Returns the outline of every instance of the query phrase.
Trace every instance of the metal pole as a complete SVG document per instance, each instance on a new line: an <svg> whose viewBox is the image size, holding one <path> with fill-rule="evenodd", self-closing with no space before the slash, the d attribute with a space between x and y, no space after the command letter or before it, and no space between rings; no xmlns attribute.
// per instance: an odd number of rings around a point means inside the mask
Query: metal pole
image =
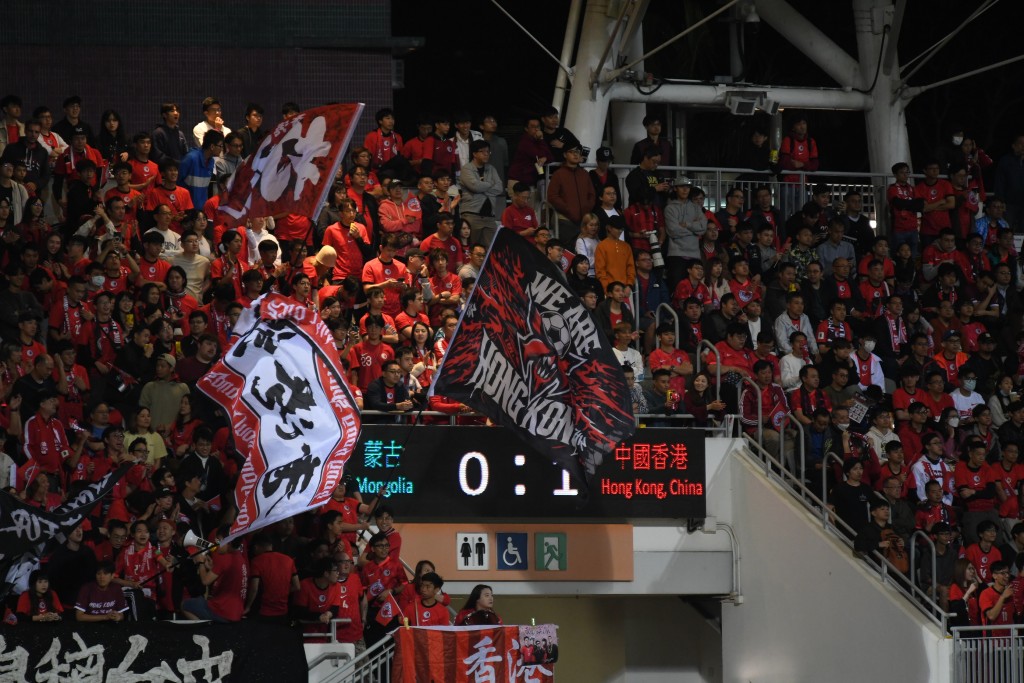
<svg viewBox="0 0 1024 683"><path fill-rule="evenodd" d="M626 13L630 5L629 2L623 1L621 10L612 31L609 35L597 66L593 71L593 75L591 79L591 86L596 84L598 75L600 74L605 64L612 47L618 34Z"/></svg>
<svg viewBox="0 0 1024 683"><path fill-rule="evenodd" d="M603 78L602 82L607 83L613 81L622 73L631 68L675 42L730 8L738 2L738 0L729 0L726 4L678 34L663 43L634 61L613 71Z"/></svg>
<svg viewBox="0 0 1024 683"><path fill-rule="evenodd" d="M906 88L904 92L909 97L915 97L933 88L948 84L1013 63L1024 60L1024 55L1018 55L1018 56L984 67L977 69L924 86L910 87Z"/></svg>
<svg viewBox="0 0 1024 683"><path fill-rule="evenodd" d="M581 9L583 0L572 0L569 11L565 34L560 61L560 65L566 65L570 62L578 28ZM570 70L559 69L556 78L556 82L552 105L562 113L565 103L565 95L569 81Z"/></svg>
<svg viewBox="0 0 1024 683"><path fill-rule="evenodd" d="M535 43L540 47L542 51L546 54L559 65L560 69L566 73L571 75L571 71L569 67L561 61L549 50L506 10L495 0L491 0L497 9L505 15Z"/></svg>

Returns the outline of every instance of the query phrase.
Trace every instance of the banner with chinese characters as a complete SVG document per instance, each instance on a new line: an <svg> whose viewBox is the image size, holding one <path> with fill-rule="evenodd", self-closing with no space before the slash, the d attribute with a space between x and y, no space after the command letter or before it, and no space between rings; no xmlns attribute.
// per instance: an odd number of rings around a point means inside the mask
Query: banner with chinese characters
<svg viewBox="0 0 1024 683"><path fill-rule="evenodd" d="M291 119L279 123L264 139L257 150L239 165L230 182L227 199L219 207L224 223L231 227L245 223L246 217L296 214L315 217L324 203L364 106L364 104L334 104L308 110Z"/></svg>
<svg viewBox="0 0 1024 683"><path fill-rule="evenodd" d="M553 625L543 625L536 627L502 626L462 627L421 627L399 628L392 634L396 642L396 650L393 665L391 683L426 683L432 681L450 683L477 683L484 681L507 683L548 683L554 680L554 662L558 658L555 634L557 627ZM539 638L534 642L537 633L550 633L553 637L542 645ZM521 636L521 629L531 629L528 635Z"/></svg>
<svg viewBox="0 0 1024 683"><path fill-rule="evenodd" d="M568 287L563 274L543 254L509 228L498 230L448 349L434 377L430 391L465 403L508 429L548 461L569 472L585 499L590 476L619 442L633 434L636 428L621 362L615 356L613 347L575 294Z"/></svg>
<svg viewBox="0 0 1024 683"><path fill-rule="evenodd" d="M580 492L573 484L569 472L550 467L538 453L500 427L427 425L416 427L416 438L403 440L401 430L386 425L366 425L347 467L365 501L378 494L385 494L403 520L508 518L510 509L521 518L568 519L702 518L706 516L706 491L705 431L681 428L644 428L616 446L595 472L588 498L581 505Z"/></svg>
<svg viewBox="0 0 1024 683"><path fill-rule="evenodd" d="M251 621L230 625L176 625L169 622L133 623L126 625L74 623L71 613L65 613L65 623L23 623L0 632L0 680L13 682L36 681L74 681L82 683L179 683L185 681L204 681L208 683L306 683L308 674L301 635L292 628L260 624Z"/></svg>
<svg viewBox="0 0 1024 683"><path fill-rule="evenodd" d="M237 449L247 457L234 492L238 513L229 534L233 537L327 503L359 436L360 422L332 337L319 315L292 299L271 292L243 312L232 333L233 347L198 383L199 388L226 409L230 416Z"/></svg>

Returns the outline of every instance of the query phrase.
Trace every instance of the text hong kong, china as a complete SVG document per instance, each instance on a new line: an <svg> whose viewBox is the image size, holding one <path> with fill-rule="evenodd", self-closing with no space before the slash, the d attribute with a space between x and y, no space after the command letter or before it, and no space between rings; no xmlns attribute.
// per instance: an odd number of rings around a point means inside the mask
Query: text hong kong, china
<svg viewBox="0 0 1024 683"><path fill-rule="evenodd" d="M618 446L613 454L621 472L630 472L634 475L630 480L612 476L600 476L600 491L602 495L620 496L626 499L647 496L662 500L672 496L704 496L704 484L700 481L692 481L687 477L689 473L689 455L687 445L681 442L657 442L653 443L625 443ZM653 472L658 475L656 480L648 476Z"/></svg>

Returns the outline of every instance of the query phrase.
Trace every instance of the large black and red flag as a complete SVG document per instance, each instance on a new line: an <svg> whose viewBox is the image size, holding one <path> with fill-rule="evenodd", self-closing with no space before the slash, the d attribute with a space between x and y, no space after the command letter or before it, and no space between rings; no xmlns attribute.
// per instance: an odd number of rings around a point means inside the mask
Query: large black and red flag
<svg viewBox="0 0 1024 683"><path fill-rule="evenodd" d="M624 374L609 342L579 299L566 285L556 266L512 230L499 229L446 353L432 383L431 392L462 401L508 429L573 475L583 492L588 488L584 472L592 475L606 453L635 432L635 424Z"/></svg>
<svg viewBox="0 0 1024 683"><path fill-rule="evenodd" d="M246 218L252 216L270 216L284 213L316 216L327 196L364 106L360 103L329 105L308 110L276 126L264 139L257 150L240 165L231 178L227 199L218 207L229 227L245 223Z"/></svg>

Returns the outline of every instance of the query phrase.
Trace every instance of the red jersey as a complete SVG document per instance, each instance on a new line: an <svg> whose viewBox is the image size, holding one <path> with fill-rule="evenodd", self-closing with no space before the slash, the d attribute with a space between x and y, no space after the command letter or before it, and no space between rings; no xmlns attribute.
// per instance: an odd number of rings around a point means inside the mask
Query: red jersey
<svg viewBox="0 0 1024 683"><path fill-rule="evenodd" d="M177 186L170 190L159 184L155 184L147 190L144 207L145 211L154 211L160 204L167 204L175 214L194 209L190 193L183 187ZM173 220L168 227L174 232L180 235L182 231L179 221Z"/></svg>
<svg viewBox="0 0 1024 683"><path fill-rule="evenodd" d="M207 603L211 611L230 621L241 621L247 591L248 579L248 563L242 553L236 551L228 553L214 553L213 558L213 572L218 577L215 581Z"/></svg>
<svg viewBox="0 0 1024 683"><path fill-rule="evenodd" d="M319 509L318 514L321 515L329 511L335 510L341 513L343 522L347 524L358 524L359 520L359 508L360 502L356 499L347 497L340 501L336 500L333 497ZM357 538L356 532L343 532L340 537L347 542L350 546L355 546ZM353 552L350 548L349 552Z"/></svg>
<svg viewBox="0 0 1024 683"><path fill-rule="evenodd" d="M368 133L365 138L363 146L371 152L371 165L375 170L395 157L400 156L403 143L401 135L396 132L385 133L379 128Z"/></svg>
<svg viewBox="0 0 1024 683"><path fill-rule="evenodd" d="M249 268L247 263L241 259L237 259L230 263L226 255L221 255L212 262L210 270L210 277L213 282L217 282L223 278L230 268L233 268L231 279L236 295L236 299L240 299L243 293L242 276Z"/></svg>
<svg viewBox="0 0 1024 683"><path fill-rule="evenodd" d="M915 199L914 187L906 183L893 183L888 187L886 195L890 210L890 221L894 232L905 233L918 231L918 217L915 211L896 208L893 204L893 199L906 200L911 200Z"/></svg>
<svg viewBox="0 0 1024 683"><path fill-rule="evenodd" d="M338 641L346 643L354 643L363 637L363 627L361 613L361 601L364 589L361 579L357 574L351 573L340 579L336 585L339 592L338 603L339 607L338 618L351 618L351 623L338 625L336 634Z"/></svg>
<svg viewBox="0 0 1024 683"><path fill-rule="evenodd" d="M945 357L944 352L940 352L933 357L933 359L945 373L948 382L959 388L959 368L967 362L969 356L965 353L961 352L956 353L953 359L949 359ZM952 407L952 399L949 399L949 406ZM942 406L945 407L945 401Z"/></svg>
<svg viewBox="0 0 1024 683"><path fill-rule="evenodd" d="M677 349L667 352L663 350L660 347L653 350L649 356L649 366L652 372L662 368L672 368L680 365L684 362L688 362L688 357L686 353ZM672 390L678 393L680 397L684 395L686 388L685 377L673 373L670 379L670 385Z"/></svg>
<svg viewBox="0 0 1024 683"><path fill-rule="evenodd" d="M865 304L865 314L871 318L875 318L882 314L884 304L883 301L890 296L891 292L889 286L884 280L877 285L873 285L869 280L864 280L859 285L859 290Z"/></svg>
<svg viewBox="0 0 1024 683"><path fill-rule="evenodd" d="M379 284L391 280L406 281L407 269L401 262L395 260L385 263L377 257L364 265L362 272L362 284ZM384 311L393 317L401 311L401 306L400 302L401 290L395 287L384 288L385 298Z"/></svg>
<svg viewBox="0 0 1024 683"><path fill-rule="evenodd" d="M791 160L801 161L804 165L800 170L811 172L816 171L818 167L818 151L815 140L805 135L802 140L792 135L787 135L782 139L779 151L782 168L787 169L794 169L787 161ZM788 174L782 177L784 182L800 182L800 176L793 174Z"/></svg>
<svg viewBox="0 0 1024 683"><path fill-rule="evenodd" d="M53 168L54 175L65 176L68 182L80 179L77 168L82 161L88 160L93 162L96 166L97 189L99 187L98 180L106 177L107 162L103 158L99 151L87 145L82 152L75 151L73 147L69 146L59 154Z"/></svg>
<svg viewBox="0 0 1024 683"><path fill-rule="evenodd" d="M376 560L371 559L362 567L360 576L362 584L366 586L369 599L373 600L380 596L384 591L395 588L408 582L404 571L399 562L389 555L383 562L378 564Z"/></svg>
<svg viewBox="0 0 1024 683"><path fill-rule="evenodd" d="M1002 594L993 586L989 586L982 590L978 600L979 615L983 624L1000 625L1010 625L1014 623L1013 607L1014 599L1005 599L996 619L989 619L987 613L999 603ZM994 629L983 633L991 637L1009 637L1012 632L1008 629Z"/></svg>
<svg viewBox="0 0 1024 683"><path fill-rule="evenodd" d="M435 233L428 236L421 241L420 248L424 253L429 256L430 252L435 249L440 249L446 253L448 258L447 263L447 270L452 273L456 273L460 264L463 262L461 246L460 242L453 236L443 239Z"/></svg>
<svg viewBox="0 0 1024 683"><path fill-rule="evenodd" d="M167 274L171 267L171 263L159 258L152 262L143 257L138 260L138 266L140 271L136 279L136 286L141 287L147 283L164 283Z"/></svg>
<svg viewBox="0 0 1024 683"><path fill-rule="evenodd" d="M33 369L36 358L46 354L46 349L43 344L33 339L29 344L21 343L22 355L22 361L21 365L24 370L24 374L28 374Z"/></svg>
<svg viewBox="0 0 1024 683"><path fill-rule="evenodd" d="M127 542L116 559L115 568L116 575L126 580L140 582L153 576L159 568L157 557L162 557L162 550L149 543L141 550L136 548L134 542ZM143 589L152 587L148 584Z"/></svg>
<svg viewBox="0 0 1024 683"><path fill-rule="evenodd" d="M986 552L982 549L979 543L974 543L966 548L964 555L975 567L979 580L984 583L989 583L992 581L991 566L994 563L1002 560L1002 555L998 548L993 544L990 549Z"/></svg>
<svg viewBox="0 0 1024 683"><path fill-rule="evenodd" d="M65 293L60 299L57 305L51 308L48 320L50 329L63 334L70 334L72 344L77 347L88 345L90 338L90 326L83 317L83 312L88 310L87 306L81 302L72 305Z"/></svg>
<svg viewBox="0 0 1024 683"><path fill-rule="evenodd" d="M1001 517L1014 519L1018 518L1019 508L1017 492L1019 483L1024 477L1024 463L1016 463L1007 471L1000 460L989 465L989 478L996 486L1001 488L1006 495L1006 500L1000 504L998 512Z"/></svg>
<svg viewBox="0 0 1024 683"><path fill-rule="evenodd" d="M981 625L980 619L978 597L978 593L975 592L966 600L967 614L969 625L974 626ZM950 603L955 601L964 599L964 589L954 582L950 585L948 598Z"/></svg>
<svg viewBox="0 0 1024 683"><path fill-rule="evenodd" d="M902 410L907 411L912 403L920 403L923 395L925 393L923 389L915 389L913 394L909 393L901 387L893 393L892 403L894 410ZM908 451L907 455L910 455Z"/></svg>
<svg viewBox="0 0 1024 683"><path fill-rule="evenodd" d="M923 199L926 204L934 203L956 194L952 185L946 179L938 179L932 186L923 181L914 186L914 198ZM947 210L922 212L920 234L933 236L938 235L941 230L951 226L950 216Z"/></svg>
<svg viewBox="0 0 1024 683"><path fill-rule="evenodd" d="M159 172L158 165L154 162L148 160L144 162L132 157L128 162L132 168L132 173L130 181L132 185L149 184L155 182L159 177Z"/></svg>
<svg viewBox="0 0 1024 683"><path fill-rule="evenodd" d="M317 586L313 578L305 578L300 583L300 588L293 599L294 605L299 608L317 614L322 614L329 611L333 608L339 608L339 613L341 605L339 584L331 582L323 590ZM327 626L318 624L308 624L303 626L303 633L328 633Z"/></svg>
<svg viewBox="0 0 1024 683"><path fill-rule="evenodd" d="M53 418L46 420L37 414L30 417L24 425L23 438L25 456L38 463L42 472L57 475L61 474L63 462L68 458L70 453L64 430L64 426L59 419Z"/></svg>
<svg viewBox="0 0 1024 683"><path fill-rule="evenodd" d="M679 282L673 294L672 301L673 305L678 309L682 309L682 302L687 298L692 297L698 299L703 305L708 306L712 304L713 299L709 289L703 282L699 282L695 285L688 277Z"/></svg>
<svg viewBox="0 0 1024 683"><path fill-rule="evenodd" d="M390 346L384 343L373 344L365 340L352 347L349 353L349 368L356 371L357 378L356 385L365 392L371 382L382 376L382 362L394 359L394 352Z"/></svg>
<svg viewBox="0 0 1024 683"><path fill-rule="evenodd" d="M292 577L297 574L296 566L292 558L282 553L270 551L262 553L253 558L250 565L251 576L260 578L260 600L259 615L269 617L285 616L288 612L288 606Z"/></svg>
<svg viewBox="0 0 1024 683"><path fill-rule="evenodd" d="M741 308L745 308L747 304L753 301L760 301L762 297L760 287L755 287L753 283L749 278L744 284L733 278L728 281L730 289L734 296L740 304Z"/></svg>
<svg viewBox="0 0 1024 683"><path fill-rule="evenodd" d="M323 236L322 243L334 248L337 254L337 258L333 274L333 279L342 280L351 274L362 275L364 261L359 242L351 236L349 229L344 227L339 223L334 223L327 228ZM369 238L365 226L357 222L359 232L364 244L369 244Z"/></svg>
<svg viewBox="0 0 1024 683"><path fill-rule="evenodd" d="M409 619L410 625L421 626L450 626L451 624L447 607L439 601L435 600L433 605L428 607L424 603L422 599L417 598L414 606L412 615L406 615Z"/></svg>
<svg viewBox="0 0 1024 683"><path fill-rule="evenodd" d="M116 197L122 199L125 205L125 221L133 224L137 222L137 216L138 208L144 204L145 198L143 194L137 190L131 189L125 192L113 187L106 192L103 198L104 202Z"/></svg>
<svg viewBox="0 0 1024 683"><path fill-rule="evenodd" d="M433 169L438 170L443 169L448 171L453 174L458 170L459 161L455 142L454 138L441 138L434 134L433 139Z"/></svg>
<svg viewBox="0 0 1024 683"><path fill-rule="evenodd" d="M528 205L520 208L511 203L504 211L501 216L501 224L506 227L511 228L518 233L522 233L525 229L536 229L540 224L536 214L532 208ZM532 242L534 238L530 237L525 238Z"/></svg>
<svg viewBox="0 0 1024 683"><path fill-rule="evenodd" d="M48 607L46 599L38 599L33 590L27 590L20 595L16 609L17 613L26 615L39 614L46 614L51 611L59 614L64 612L64 608L56 592L49 590L47 596L52 604ZM35 610L33 613L33 601L35 604Z"/></svg>
<svg viewBox="0 0 1024 683"><path fill-rule="evenodd" d="M933 525L938 522L943 522L955 529L957 522L956 513L952 507L941 502L933 505L926 503L922 504L915 512L915 525L917 529L921 529L926 531L930 531Z"/></svg>
<svg viewBox="0 0 1024 683"><path fill-rule="evenodd" d="M857 271L859 275L867 277L870 263L874 260L881 260L883 265L883 277L887 280L895 277L895 262L890 258L886 257L880 259L872 253L868 253L859 262Z"/></svg>
<svg viewBox="0 0 1024 683"><path fill-rule="evenodd" d="M830 345L839 339L852 340L852 329L848 323L844 322L837 322L831 317L818 324L816 331L815 338L820 347L821 344Z"/></svg>
<svg viewBox="0 0 1024 683"><path fill-rule="evenodd" d="M730 366L742 368L753 374L753 365L756 359L752 350L745 348L745 347L738 350L733 349L726 341L720 341L715 345L719 352L722 366ZM713 354L709 354L706 358L707 368L713 368L718 362L716 358Z"/></svg>
<svg viewBox="0 0 1024 683"><path fill-rule="evenodd" d="M401 153L410 163L416 169L421 169L421 162L424 160L433 160L433 149L434 145L432 136L422 139L417 136L407 141L401 149Z"/></svg>
<svg viewBox="0 0 1024 683"><path fill-rule="evenodd" d="M995 483L991 469L985 464L975 470L971 469L965 461L957 462L954 472L954 485L959 497L960 488L968 488L973 490L978 494L983 493L990 483ZM966 499L966 507L968 511L984 511L994 509L996 498L979 498L975 495Z"/></svg>

